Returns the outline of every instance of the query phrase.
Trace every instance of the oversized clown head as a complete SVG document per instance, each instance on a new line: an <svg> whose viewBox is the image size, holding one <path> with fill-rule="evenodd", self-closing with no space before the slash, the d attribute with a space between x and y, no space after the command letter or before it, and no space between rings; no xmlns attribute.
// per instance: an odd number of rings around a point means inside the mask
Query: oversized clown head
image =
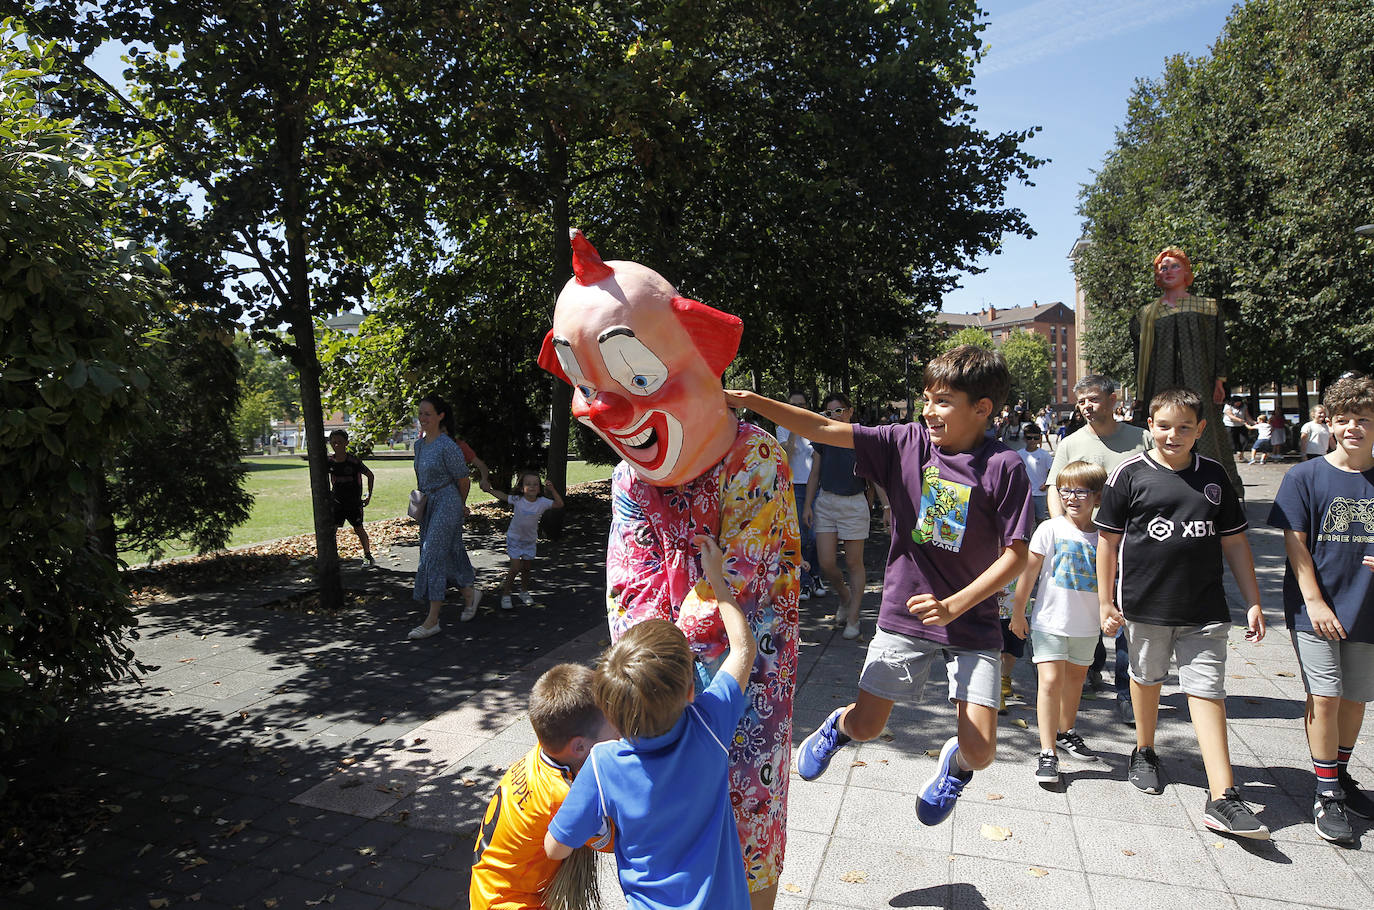
<svg viewBox="0 0 1374 910"><path fill-rule="evenodd" d="M725 403L720 377L735 355L743 329L740 319L678 295L675 288L656 272L632 261L604 262L579 230L572 230L574 277L565 285L556 304L553 329L546 335L538 364L573 386L572 415L599 434L647 482L656 486L674 486L694 479L724 457L735 439L737 424Z"/></svg>

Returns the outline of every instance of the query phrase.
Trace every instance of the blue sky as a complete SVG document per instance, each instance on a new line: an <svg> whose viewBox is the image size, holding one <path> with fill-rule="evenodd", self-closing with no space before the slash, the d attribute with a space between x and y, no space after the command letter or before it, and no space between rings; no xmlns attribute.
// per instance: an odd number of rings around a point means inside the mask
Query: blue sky
<svg viewBox="0 0 1374 910"><path fill-rule="evenodd" d="M1082 222L1077 212L1078 194L1113 145L1116 129L1124 120L1128 94L1137 78L1158 76L1167 57L1177 53L1203 55L1220 34L1233 2L1224 0L985 0L988 26L982 36L989 46L973 82L978 125L994 133L1038 125L1044 129L1026 145L1032 154L1053 160L1033 173L1034 187L1014 186L1008 192L1008 203L1023 210L1037 237L1007 237L1001 252L977 262L986 272L961 277L961 288L945 296L943 307L948 312L974 312L989 303L1002 307L1059 301L1073 305L1073 277L1067 257L1079 235Z"/></svg>

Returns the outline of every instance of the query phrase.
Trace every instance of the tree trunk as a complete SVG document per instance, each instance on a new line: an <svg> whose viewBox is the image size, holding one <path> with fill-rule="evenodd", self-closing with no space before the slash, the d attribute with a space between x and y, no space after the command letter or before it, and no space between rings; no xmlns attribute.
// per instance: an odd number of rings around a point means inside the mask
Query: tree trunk
<svg viewBox="0 0 1374 910"><path fill-rule="evenodd" d="M544 137L547 177L552 193L552 259L550 275L550 326L558 295L572 273L572 254L569 234L571 223L566 149L549 124L545 125ZM551 377L553 386L546 468L548 482L564 494L567 489L567 464L571 411L572 389L568 384ZM563 509L549 511L544 517L544 528L554 540L561 535L563 524Z"/></svg>
<svg viewBox="0 0 1374 910"><path fill-rule="evenodd" d="M1298 404L1298 418L1300 423L1305 422L1311 410L1309 399L1308 384L1308 380L1300 377L1297 380Z"/></svg>

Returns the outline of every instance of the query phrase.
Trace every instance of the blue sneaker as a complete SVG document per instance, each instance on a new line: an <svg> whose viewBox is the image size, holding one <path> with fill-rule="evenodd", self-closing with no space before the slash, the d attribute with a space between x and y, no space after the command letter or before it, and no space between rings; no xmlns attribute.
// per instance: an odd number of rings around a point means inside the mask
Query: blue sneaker
<svg viewBox="0 0 1374 910"><path fill-rule="evenodd" d="M972 774L962 780L950 770L955 764L955 757L959 751L957 736L949 739L941 750L935 774L922 785L917 803L917 815L920 822L928 826L936 825L944 821L953 810L956 802Z"/></svg>
<svg viewBox="0 0 1374 910"><path fill-rule="evenodd" d="M804 780L814 780L826 771L833 755L852 740L838 729L839 718L844 708L833 711L816 731L810 734L800 745L797 760L798 775Z"/></svg>

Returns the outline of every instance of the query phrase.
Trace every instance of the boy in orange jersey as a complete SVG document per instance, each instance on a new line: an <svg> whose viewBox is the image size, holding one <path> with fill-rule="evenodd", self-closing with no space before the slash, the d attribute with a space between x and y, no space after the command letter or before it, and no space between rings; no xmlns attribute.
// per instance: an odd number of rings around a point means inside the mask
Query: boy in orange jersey
<svg viewBox="0 0 1374 910"><path fill-rule="evenodd" d="M617 734L595 702L592 689L593 671L584 665L564 663L547 670L534 685L531 695L529 716L539 744L507 770L489 804L475 846L469 895L471 910L539 910L545 906L544 894L561 863L546 857L543 840L549 824L566 797L571 784L595 743L615 738ZM600 849L606 845L599 841L589 844Z"/></svg>

